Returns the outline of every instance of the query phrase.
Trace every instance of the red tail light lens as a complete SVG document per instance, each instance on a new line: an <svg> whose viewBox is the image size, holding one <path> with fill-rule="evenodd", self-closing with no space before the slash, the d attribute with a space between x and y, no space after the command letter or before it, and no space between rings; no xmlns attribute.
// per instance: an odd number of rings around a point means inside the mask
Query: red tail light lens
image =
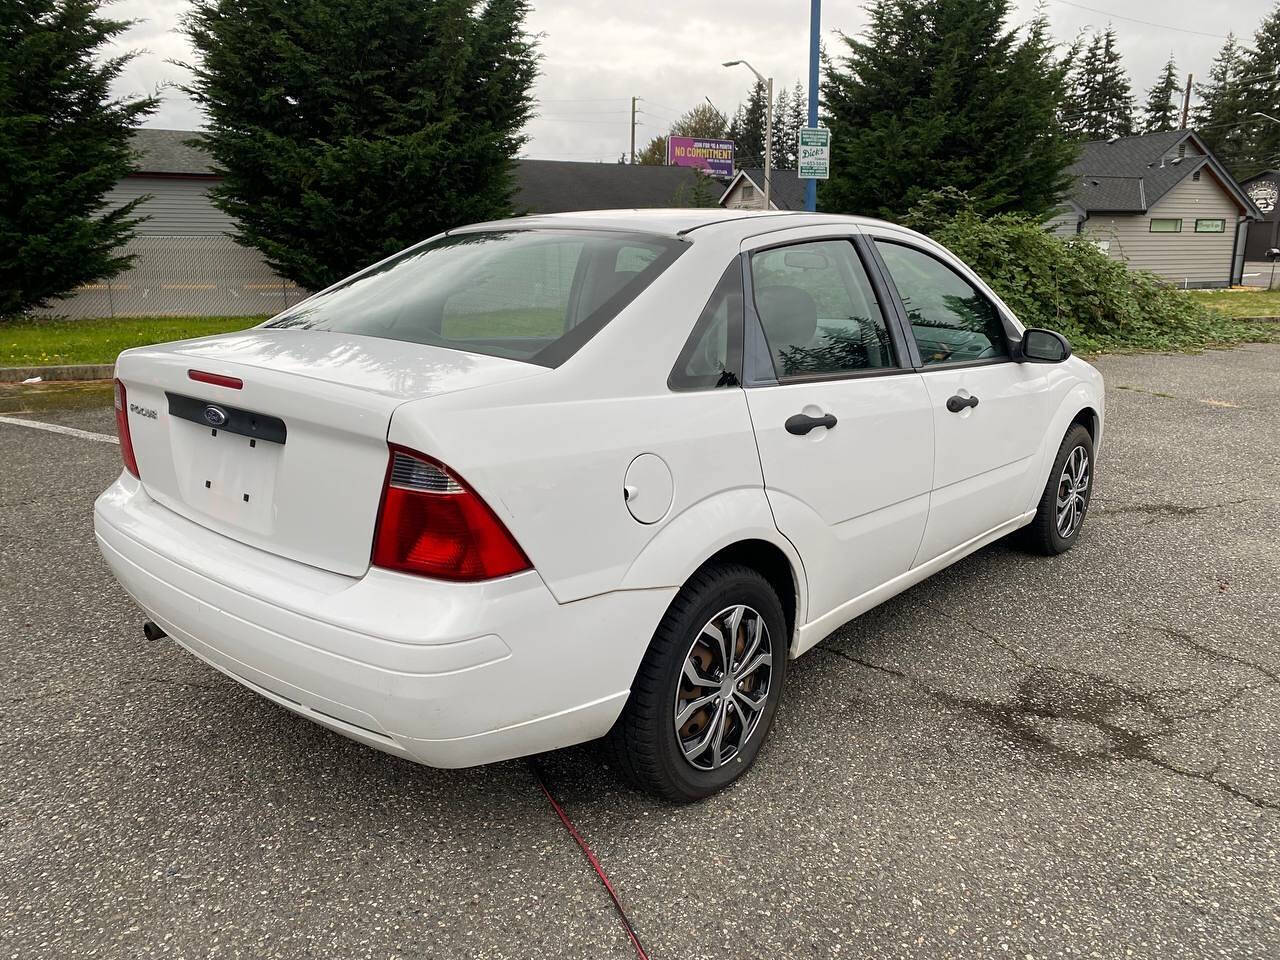
<svg viewBox="0 0 1280 960"><path fill-rule="evenodd" d="M128 418L128 408L126 388L118 378L114 380L114 405L117 431L124 468L134 476L140 479L140 475L132 444Z"/></svg>
<svg viewBox="0 0 1280 960"><path fill-rule="evenodd" d="M374 543L372 561L377 566L451 581L475 581L505 576L530 568L530 562L501 521L482 499L444 466L419 453L393 446Z"/></svg>

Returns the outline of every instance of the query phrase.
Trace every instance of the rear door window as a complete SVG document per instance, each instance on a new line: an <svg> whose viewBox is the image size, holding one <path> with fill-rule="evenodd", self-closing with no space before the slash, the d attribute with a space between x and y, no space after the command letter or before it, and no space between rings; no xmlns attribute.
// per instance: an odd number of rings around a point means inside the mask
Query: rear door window
<svg viewBox="0 0 1280 960"><path fill-rule="evenodd" d="M885 319L866 273L852 243L846 240L821 240L768 249L751 255L751 271L755 305L778 378L820 375L838 375L897 366Z"/></svg>
<svg viewBox="0 0 1280 960"><path fill-rule="evenodd" d="M417 246L342 282L270 320L267 327L327 330L421 343L556 366L568 358L625 307L683 251L686 244L673 238L598 231L558 230L509 230L451 235Z"/></svg>

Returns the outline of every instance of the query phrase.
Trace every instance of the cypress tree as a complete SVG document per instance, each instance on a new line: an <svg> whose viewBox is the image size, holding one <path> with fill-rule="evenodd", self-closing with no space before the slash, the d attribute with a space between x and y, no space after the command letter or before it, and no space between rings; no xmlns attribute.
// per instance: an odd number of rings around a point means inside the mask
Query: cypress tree
<svg viewBox="0 0 1280 960"><path fill-rule="evenodd" d="M505 216L512 212L512 159L526 140L522 130L532 111L531 88L538 62L533 41L524 30L528 0L492 0L480 7L471 0L196 0L183 25L198 55L186 91L207 112L208 132L203 139L224 177L212 193L216 204L237 221L237 241L258 249L275 269L305 288L316 289L432 234L460 224Z"/></svg>
<svg viewBox="0 0 1280 960"><path fill-rule="evenodd" d="M105 210L106 193L134 167L130 141L133 130L158 105L155 97L114 97L109 89L136 53L105 54L105 49L135 22L100 17L101 0L26 0L0 5L0 318L43 306L83 284L105 279L128 267L134 257L119 252L142 219L134 214L141 199Z"/></svg>
<svg viewBox="0 0 1280 960"><path fill-rule="evenodd" d="M1156 83L1149 91L1143 110L1144 115L1142 129L1143 134L1170 131L1180 128L1180 102L1182 91L1175 61L1172 54L1161 72Z"/></svg>
<svg viewBox="0 0 1280 960"><path fill-rule="evenodd" d="M842 36L843 56L826 60L822 90L825 119L832 132L832 176L819 190L820 206L826 210L899 218L925 193L948 186L967 192L980 213L1014 211L1043 216L1057 207L1069 181L1063 172L1075 156L1075 147L1064 134L1057 116L1063 94L1063 71L1054 59L1046 19L1037 16L1022 33L1008 27L1009 0L875 0L868 9L870 23L863 37Z"/></svg>

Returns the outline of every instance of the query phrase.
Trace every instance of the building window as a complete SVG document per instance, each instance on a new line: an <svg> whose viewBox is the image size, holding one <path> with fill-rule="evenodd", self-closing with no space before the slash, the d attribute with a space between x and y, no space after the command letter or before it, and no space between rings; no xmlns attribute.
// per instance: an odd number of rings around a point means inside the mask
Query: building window
<svg viewBox="0 0 1280 960"><path fill-rule="evenodd" d="M754 185L747 183L742 185L742 200L747 202L754 201L756 192Z"/></svg>
<svg viewBox="0 0 1280 960"><path fill-rule="evenodd" d="M1182 220L1171 218L1153 218L1150 222L1150 232L1171 233L1176 233L1181 232L1182 226Z"/></svg>
<svg viewBox="0 0 1280 960"><path fill-rule="evenodd" d="M1186 142L1179 144L1177 154L1178 158L1185 158L1187 146L1186 148Z"/></svg>
<svg viewBox="0 0 1280 960"><path fill-rule="evenodd" d="M1200 233L1223 233L1225 230L1225 219L1197 219L1195 223L1195 232Z"/></svg>
<svg viewBox="0 0 1280 960"><path fill-rule="evenodd" d="M1202 170L1196 170L1192 176L1192 181L1200 181Z"/></svg>

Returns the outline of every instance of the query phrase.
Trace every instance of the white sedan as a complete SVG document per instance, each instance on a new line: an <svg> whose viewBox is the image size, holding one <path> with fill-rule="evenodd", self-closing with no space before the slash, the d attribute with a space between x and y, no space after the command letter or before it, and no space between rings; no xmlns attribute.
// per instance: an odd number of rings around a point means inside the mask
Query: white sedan
<svg viewBox="0 0 1280 960"><path fill-rule="evenodd" d="M704 797L739 777L757 757L783 693L787 664L848 620L1014 530L1044 554L1062 553L1078 539L1089 503L1104 417L1102 378L1055 332L1025 328L973 271L925 236L879 221L825 215L676 210L603 212L523 218L456 229L392 256L248 331L127 351L117 361L116 410L125 471L95 504L96 538L115 575L150 619L146 625L270 700L362 743L436 767L467 767L607 736L624 771L640 786L677 801Z"/></svg>

